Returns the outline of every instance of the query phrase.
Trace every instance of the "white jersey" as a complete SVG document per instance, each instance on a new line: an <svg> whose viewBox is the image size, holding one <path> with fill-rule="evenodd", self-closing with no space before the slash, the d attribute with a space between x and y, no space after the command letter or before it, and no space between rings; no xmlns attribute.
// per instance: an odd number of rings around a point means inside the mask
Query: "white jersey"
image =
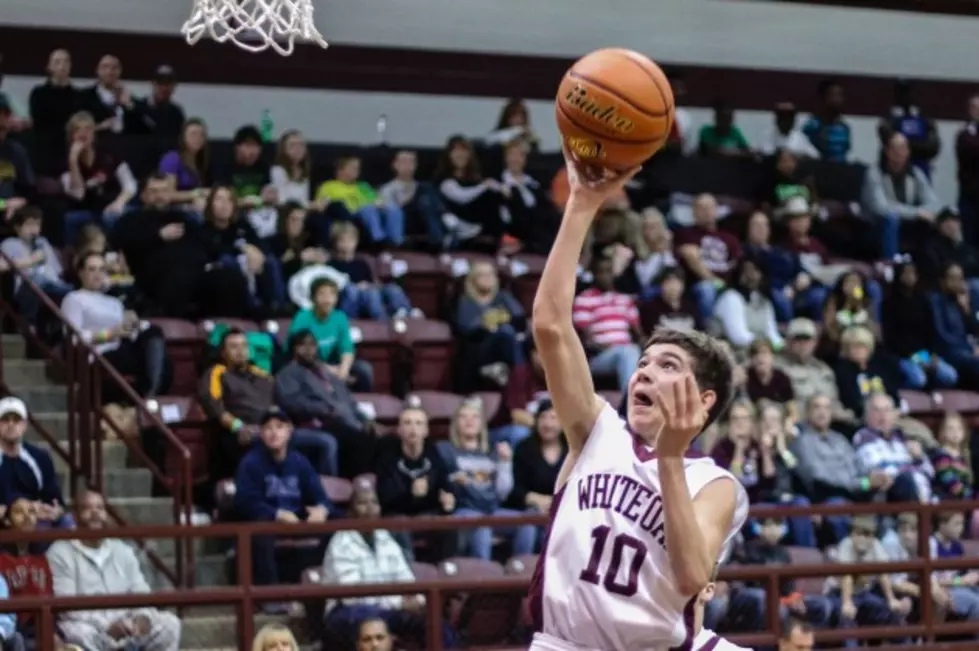
<svg viewBox="0 0 979 651"><path fill-rule="evenodd" d="M692 651L751 651L751 650L734 644L722 638L712 631L703 628L697 635L693 642Z"/></svg>
<svg viewBox="0 0 979 651"><path fill-rule="evenodd" d="M628 431L626 424L612 407L605 404L563 488L554 496L549 527L531 587L530 604L537 629L531 651L616 650L666 651L673 648L691 651L693 642L693 609L697 598L689 599L677 592L666 549L664 518L656 454ZM687 486L693 498L712 481L729 477L738 488L734 517L721 554L726 557L748 514L748 497L738 480L707 457L685 459Z"/></svg>

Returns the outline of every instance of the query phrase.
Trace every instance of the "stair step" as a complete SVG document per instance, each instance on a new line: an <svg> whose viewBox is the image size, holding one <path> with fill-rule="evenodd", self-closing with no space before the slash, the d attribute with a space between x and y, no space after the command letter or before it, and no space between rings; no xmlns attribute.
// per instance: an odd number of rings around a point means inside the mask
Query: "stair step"
<svg viewBox="0 0 979 651"><path fill-rule="evenodd" d="M111 467L106 463L103 482L105 497L113 504L118 498L135 497L151 497L152 485L152 476L148 469L140 468ZM69 482L69 475L66 469L60 469L59 475L60 484L66 493Z"/></svg>
<svg viewBox="0 0 979 651"><path fill-rule="evenodd" d="M166 525L173 523L173 498L134 497L116 498L110 501L110 506L117 510L123 519L129 524Z"/></svg>
<svg viewBox="0 0 979 651"><path fill-rule="evenodd" d="M103 463L105 470L126 469L128 464L129 450L124 442L116 440L102 442ZM59 455L52 450L52 446L47 442L36 437L27 440L48 451L51 455L56 469L60 473L66 473L68 469L67 462ZM64 452L69 452L67 441L63 440L58 443ZM147 470L144 468L137 468L141 470Z"/></svg>
<svg viewBox="0 0 979 651"><path fill-rule="evenodd" d="M52 385L57 384L48 376L48 362L45 360L23 359L18 358L12 359L3 358L3 375L5 383L12 386Z"/></svg>
<svg viewBox="0 0 979 651"><path fill-rule="evenodd" d="M11 392L24 400L30 412L67 412L67 387L62 385L38 386L22 386L11 386Z"/></svg>
<svg viewBox="0 0 979 651"><path fill-rule="evenodd" d="M232 614L198 616L188 616L185 612L181 637L181 649L196 649L233 648L238 649L251 647L251 640L238 644L236 616ZM285 625L294 633L298 640L305 641L310 639L309 627L305 618L300 617L273 616L262 614L255 614L254 623L256 632L265 625L273 622Z"/></svg>
<svg viewBox="0 0 979 651"><path fill-rule="evenodd" d="M4 360L15 359L22 359L26 357L26 343L23 337L18 334L4 334L0 336L0 346L2 346L2 354Z"/></svg>
<svg viewBox="0 0 979 651"><path fill-rule="evenodd" d="M41 411L35 410L31 414L41 427L56 440L65 442L68 438L68 415L67 411ZM27 431L26 438L29 442L37 442L45 440L30 426Z"/></svg>
<svg viewBox="0 0 979 651"><path fill-rule="evenodd" d="M227 557L223 554L203 554L197 553L194 560L195 564L195 585L200 588L211 587L224 587L232 585L229 578ZM172 589L172 585L164 574L154 567L152 563L145 561L143 565L147 580L154 589L161 590L167 590ZM163 556L162 560L167 569L176 570L176 558L172 556Z"/></svg>

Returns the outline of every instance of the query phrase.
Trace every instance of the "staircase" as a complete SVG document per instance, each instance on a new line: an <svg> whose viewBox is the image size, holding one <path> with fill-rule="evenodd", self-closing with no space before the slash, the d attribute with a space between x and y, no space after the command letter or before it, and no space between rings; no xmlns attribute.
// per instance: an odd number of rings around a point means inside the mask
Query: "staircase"
<svg viewBox="0 0 979 651"><path fill-rule="evenodd" d="M3 356L3 378L13 393L24 399L32 415L45 430L67 448L68 433L67 388L51 379L48 361L27 359L25 341L18 334L3 334L2 338ZM127 523L168 525L173 523L173 500L169 497L151 497L152 476L149 470L130 463L127 447L122 441L108 440L103 443L105 497ZM230 607L216 606L212 608L188 608L182 614L183 626L181 648L213 651L250 648L251 641L238 641L234 610ZM196 586L201 587L231 585L227 559L219 548L220 541L195 539ZM173 539L147 541L146 548L153 551L171 571L175 566L175 548ZM143 553L144 572L153 589L159 591L173 588L168 580ZM301 640L309 637L301 634L307 628L304 620L261 616L256 617L255 630L272 620L288 624ZM57 454L52 453L65 499L71 500L74 489L69 483L68 467ZM44 448L50 447L32 427L28 427L27 440Z"/></svg>

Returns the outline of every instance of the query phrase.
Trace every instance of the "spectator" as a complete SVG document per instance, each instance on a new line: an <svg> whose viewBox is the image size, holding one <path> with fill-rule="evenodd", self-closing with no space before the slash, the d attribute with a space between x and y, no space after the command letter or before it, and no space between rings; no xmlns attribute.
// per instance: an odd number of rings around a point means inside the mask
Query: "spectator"
<svg viewBox="0 0 979 651"><path fill-rule="evenodd" d="M337 476L342 468L344 475L352 477L370 470L374 455L374 425L359 412L355 398L344 382L326 368L326 364L317 358L317 340L310 330L298 330L289 337L289 351L293 359L277 373L275 383L275 393L277 402L301 428L293 431L293 441L302 446L301 439L313 437L324 442L320 445L324 458L320 458L329 466L314 464L320 474ZM338 448L343 463L337 464Z"/></svg>
<svg viewBox="0 0 979 651"><path fill-rule="evenodd" d="M757 523L758 537L747 543L739 562L746 565L792 565L792 560L788 551L781 542L787 533L786 524L777 516L770 514ZM740 624L739 629L750 632L766 630L767 612L766 607L767 581L750 581L732 591L729 604L729 617ZM818 627L827 626L832 612L831 602L825 597L820 595L804 595L796 590L795 582L790 579L779 581L780 612L783 619L789 615L800 617Z"/></svg>
<svg viewBox="0 0 979 651"><path fill-rule="evenodd" d="M79 91L76 111L86 112L94 121L96 130L117 133L145 133L147 129L143 104L135 101L129 88L121 83L122 65L117 57L105 54L99 61L96 71L97 80L95 85Z"/></svg>
<svg viewBox="0 0 979 651"><path fill-rule="evenodd" d="M679 267L673 252L673 235L667 226L665 219L660 211L651 207L643 211L641 237L637 242L634 253L630 258L626 267L616 278L615 288L620 292L636 296L640 302L653 298L659 294L664 272L668 269Z"/></svg>
<svg viewBox="0 0 979 651"><path fill-rule="evenodd" d="M979 304L979 298L966 281L962 267L954 263L945 263L940 277L938 290L930 294L929 298L936 337L936 352L952 366L959 374L962 386L971 389L979 388L979 350L975 342L979 332L979 321L974 313Z"/></svg>
<svg viewBox="0 0 979 651"><path fill-rule="evenodd" d="M383 619L371 618L361 622L358 628L357 637L356 651L393 651L394 647L393 640L387 625Z"/></svg>
<svg viewBox="0 0 979 651"><path fill-rule="evenodd" d="M917 268L910 259L899 262L894 268L894 281L882 306L882 324L884 341L890 353L898 356L905 387L913 389L924 389L930 380L938 387L954 387L958 380L958 375L955 369L936 354L935 331L928 298L919 283Z"/></svg>
<svg viewBox="0 0 979 651"><path fill-rule="evenodd" d="M127 308L120 299L106 294L106 262L100 254L87 253L78 258L76 265L81 287L67 294L61 304L61 310L66 320L121 374L135 377L134 387L142 397L151 398L161 395L169 388L171 373L164 335L158 326L142 322L136 312Z"/></svg>
<svg viewBox="0 0 979 651"><path fill-rule="evenodd" d="M979 251L974 243L965 240L963 234L964 226L962 218L954 208L945 208L936 216L936 229L924 243L919 262L922 274L926 278L940 278L941 271L948 263L955 263L959 265L972 286L979 285Z"/></svg>
<svg viewBox="0 0 979 651"><path fill-rule="evenodd" d="M138 594L147 594L151 591L133 549L119 538L68 540L57 541L46 552L52 575L54 594L59 597ZM57 626L66 641L86 649L106 651L120 647L136 647L150 651L176 651L180 646L181 622L174 614L149 607L130 609L73 610L64 612ZM76 522L81 530L104 530L108 524L104 498L98 492L88 491L77 496L75 502Z"/></svg>
<svg viewBox="0 0 979 651"><path fill-rule="evenodd" d="M866 501L878 490L889 487L892 480L883 470L873 469L868 474L861 466L856 452L847 437L832 428L831 419L832 415L830 399L826 395L815 394L808 399L806 423L800 428L800 433L790 445L789 450L796 462L793 470L812 504L843 504L853 501ZM849 532L849 519L845 516L826 516L823 520L833 536L833 545L843 540Z"/></svg>
<svg viewBox="0 0 979 651"><path fill-rule="evenodd" d="M979 621L979 571L973 570L961 572L949 570L936 572L938 585L947 591L949 598L948 608L949 612L970 622ZM929 554L932 559L962 558L965 552L961 541L964 529L964 517L962 513L947 511L936 514L936 530L929 539Z"/></svg>
<svg viewBox="0 0 979 651"><path fill-rule="evenodd" d="M65 516L63 508L64 502L53 460L49 452L24 440L27 429L28 412L24 401L14 396L8 396L0 399L0 518L10 504L21 498L30 501L31 517L47 526L70 526L71 518Z"/></svg>
<svg viewBox="0 0 979 651"><path fill-rule="evenodd" d="M185 114L181 105L173 101L177 81L174 69L169 65L164 64L157 67L152 80L152 87L150 96L141 101L144 121L150 133L157 136L171 140L178 137L182 132L182 128L185 123Z"/></svg>
<svg viewBox="0 0 979 651"><path fill-rule="evenodd" d="M363 257L358 256L359 233L356 227L348 222L336 222L331 229L331 249L328 265L346 275L348 280L340 299L340 309L353 319L364 317L376 320L387 320L391 318L403 318L413 311L410 301L402 288L394 282L379 284L370 265ZM416 316L420 316L419 311L414 311Z"/></svg>
<svg viewBox="0 0 979 651"><path fill-rule="evenodd" d="M931 451L930 460L935 472L933 486L935 494L941 501L970 499L974 497L973 475L969 445L969 436L966 423L960 414L953 412L946 412L939 428L937 436L939 447Z"/></svg>
<svg viewBox="0 0 979 651"><path fill-rule="evenodd" d="M526 170L528 156L526 142L522 140L513 140L504 147L504 157L505 167L502 173L501 181L506 199L504 207L508 217L506 231L518 241L519 250L527 253L546 254L552 247L560 221L560 216L539 181L528 174Z"/></svg>
<svg viewBox="0 0 979 651"><path fill-rule="evenodd" d="M966 121L956 138L956 152L959 194L957 205L963 220L964 239L973 246L979 246L979 93L974 93L969 99L967 117Z"/></svg>
<svg viewBox="0 0 979 651"><path fill-rule="evenodd" d="M400 415L397 430L397 441L386 441L375 465L377 477L377 490L384 515L404 515L408 516L449 514L455 510L456 502L450 477L450 470L434 445L428 441L428 416L421 408L407 407ZM427 535L437 559L451 557L456 547L454 539L455 531L447 534L436 533ZM400 532L394 534L409 555L413 547L411 533Z"/></svg>
<svg viewBox="0 0 979 651"><path fill-rule="evenodd" d="M807 208L810 202L815 200L814 178L811 173L803 177L804 171L800 166L799 158L794 152L784 149L775 152L771 167L765 177L758 196L762 208L769 210L780 219L784 219L788 215L787 210L793 200L802 200Z"/></svg>
<svg viewBox="0 0 979 651"><path fill-rule="evenodd" d="M4 651L24 651L24 641L21 635L17 631L17 618L15 614L7 613L0 613L0 648ZM0 600L7 601L11 596L10 591L7 583L2 573L0 573Z"/></svg>
<svg viewBox="0 0 979 651"><path fill-rule="evenodd" d="M471 267L465 281L463 292L456 307L455 324L457 332L463 336L463 357L468 361L464 370L466 377L459 382L463 388L477 386L479 376L487 378L501 387L505 387L516 369L526 366L527 361L523 343L520 337L526 330L526 313L518 301L508 291L500 289L498 276L494 265L486 262L475 262Z"/></svg>
<svg viewBox="0 0 979 651"><path fill-rule="evenodd" d="M34 152L38 169L49 175L59 171L66 154L65 136L65 128L72 114L77 110L78 99L78 91L73 85L71 79L72 60L69 51L62 49L55 49L50 53L46 69L47 75L45 82L34 87L30 93L29 104L35 142Z"/></svg>
<svg viewBox="0 0 979 651"><path fill-rule="evenodd" d="M166 176L156 173L147 178L142 195L143 208L124 216L117 225L114 240L130 265L137 289L147 298L153 313L173 318L198 318L202 313L223 316L244 313L247 290L244 277L238 269L213 267L208 268L210 252L199 223L184 212L173 208L170 200L173 190Z"/></svg>
<svg viewBox="0 0 979 651"><path fill-rule="evenodd" d="M747 491L752 504L765 502L774 491L777 481L777 471L772 454L774 441L765 441L771 445L763 449L756 421L757 412L753 404L746 400L736 400L731 406L728 412L726 436L717 442L709 452L716 464L728 470L741 481Z"/></svg>
<svg viewBox="0 0 979 651"><path fill-rule="evenodd" d="M844 625L875 626L898 625L910 611L911 603L909 598L899 599L894 593L889 575L883 574L877 576L855 575L845 575L840 579L830 578L827 582L832 594L840 599L840 612ZM883 563L889 560L887 552L881 543L875 536L876 524L873 516L859 515L852 519L850 535L841 542L837 550L837 561L841 563Z"/></svg>
<svg viewBox="0 0 979 651"><path fill-rule="evenodd" d="M0 212L7 220L18 209L25 205L35 192L35 182L34 173L29 156L21 144L10 139L8 135L11 129L11 109L5 98L0 94L0 167L3 171L0 175Z"/></svg>
<svg viewBox="0 0 979 651"><path fill-rule="evenodd" d="M937 156L941 147L940 137L934 121L922 115L920 107L914 103L912 83L906 79L896 81L894 88L894 101L889 114L881 119L878 129L881 143L887 143L893 134L897 133L903 135L909 144L912 165L930 178L932 162Z"/></svg>
<svg viewBox="0 0 979 651"><path fill-rule="evenodd" d="M868 167L862 192L862 201L865 211L878 222L881 233L881 258L890 259L900 251L900 240L902 224L911 224L916 220L933 225L941 204L926 174L911 164L907 137L899 133L893 133L884 144L880 165Z"/></svg>
<svg viewBox="0 0 979 651"><path fill-rule="evenodd" d="M802 287L803 281L799 275L809 276L801 268L799 258L788 250L771 244L771 229L769 219L765 213L758 211L749 218L744 250L745 256L755 259L769 281L771 289L769 297L773 304L778 322L787 323L793 317L793 300L797 284ZM803 291L808 288L810 284L805 284Z"/></svg>
<svg viewBox="0 0 979 651"><path fill-rule="evenodd" d="M262 250L259 238L249 223L238 216L234 191L231 187L218 185L211 189L204 212L204 223L202 232L209 254L209 263L215 266L238 269L244 274L249 294L249 309L264 314L276 314L282 311L286 300L282 271L276 259L266 257Z"/></svg>
<svg viewBox="0 0 979 651"><path fill-rule="evenodd" d="M0 550L0 575L4 576L12 597L33 597L37 598L54 597L51 569L43 552L36 543L19 543L5 544ZM14 497L0 506L1 516L0 531L6 529L22 533L30 533L36 531L39 517L38 510L44 507L36 502L22 497ZM17 614L17 633L23 638L26 648L33 649L39 646L37 637L47 632L37 630L34 613L26 612Z"/></svg>
<svg viewBox="0 0 979 651"><path fill-rule="evenodd" d="M717 203L713 195L703 194L695 199L693 206L694 226L678 232L675 242L677 256L687 272L691 287L703 317L708 318L712 315L715 300L718 292L729 278L741 253L741 246L735 235L717 229Z"/></svg>
<svg viewBox="0 0 979 651"><path fill-rule="evenodd" d="M851 132L848 124L843 117L843 108L845 97L842 84L834 79L825 79L818 85L818 93L822 106L805 123L802 128L803 132L824 160L842 163L847 162L851 148Z"/></svg>
<svg viewBox="0 0 979 651"><path fill-rule="evenodd" d="M472 145L464 136L456 135L449 139L440 157L435 176L442 200L449 214L442 219L447 228L463 246L481 234L496 243L505 229L500 210L508 189L493 178L484 179Z"/></svg>
<svg viewBox="0 0 979 651"><path fill-rule="evenodd" d="M78 239L75 244L76 257L89 253L96 253L104 257L106 265L108 293L122 299L124 303L128 300L136 300L135 292L130 291L134 280L124 254L116 250L110 249L108 239L102 229L97 224L88 224L80 230Z"/></svg>
<svg viewBox="0 0 979 651"><path fill-rule="evenodd" d="M288 287L289 279L307 265L325 265L329 258L327 250L315 245L306 226L307 210L296 202L288 202L279 207L276 234L267 242L266 247L269 253L277 258L283 269L283 278Z"/></svg>
<svg viewBox="0 0 979 651"><path fill-rule="evenodd" d="M502 507L512 489L514 482L513 473L512 450L507 442L501 442L490 452L489 434L479 398L464 401L456 411L450 430L450 446L447 447L447 466L454 469L450 479L456 499L456 517L482 517L490 515L513 516L519 512ZM512 557L533 553L536 541L536 526L525 525L505 528L477 527L464 530L461 536L464 541L463 548L473 557L490 560L494 536L501 536L508 540Z"/></svg>
<svg viewBox="0 0 979 651"><path fill-rule="evenodd" d="M596 256L591 263L593 285L574 298L573 315L574 326L579 332L589 357L589 368L594 375L615 375L619 391L625 391L630 379L638 364L642 352L636 342L641 339L639 312L632 297L618 292L614 289L615 272L613 260L606 256Z"/></svg>
<svg viewBox="0 0 979 651"><path fill-rule="evenodd" d="M734 109L722 100L716 100L713 105L714 117L714 123L702 126L699 132L698 143L698 155L711 157L722 156L743 156L750 153L750 145L739 127L734 123Z"/></svg>
<svg viewBox="0 0 979 651"><path fill-rule="evenodd" d="M509 99L501 111L496 127L487 137L485 141L487 145L505 145L515 142L519 143L524 151L528 153L539 149L540 142L538 135L531 129L529 111L524 100L517 98Z"/></svg>
<svg viewBox="0 0 979 651"><path fill-rule="evenodd" d="M173 204L188 205L195 208L195 212L200 211L197 207L207 195L211 182L211 155L206 124L199 118L192 118L184 122L179 131L179 137L177 148L166 153L160 160L158 171L170 180L174 190L169 199Z"/></svg>
<svg viewBox="0 0 979 651"><path fill-rule="evenodd" d="M342 311L336 309L339 296L339 290L335 282L328 278L320 277L313 281L310 288L310 298L313 304L312 308L300 310L290 323L289 336L301 330L310 330L317 339L319 359L327 363L327 369L342 381L347 382L354 391L368 392L373 382L371 367L365 362L355 359L355 351L351 328L348 318Z"/></svg>
<svg viewBox="0 0 979 651"><path fill-rule="evenodd" d="M814 395L825 395L830 402L833 420L845 423L855 423L855 415L841 404L833 368L815 356L817 333L817 327L810 319L798 318L790 322L786 331L787 345L775 362L776 368L784 372L791 379L792 391L796 400L796 413L803 413L807 412L807 403Z"/></svg>
<svg viewBox="0 0 979 651"><path fill-rule="evenodd" d="M386 205L398 205L405 214L405 227L408 234L423 233L426 237L430 248L434 251L449 247L453 243L446 230L443 220L446 216L445 208L436 190L428 183L421 183L416 179L417 165L417 153L412 150L401 150L395 154L392 164L395 177L379 189L379 195Z"/></svg>
<svg viewBox="0 0 979 651"><path fill-rule="evenodd" d="M251 651L300 651L300 647L294 635L286 625L274 622L266 624L259 630L254 639L251 646Z"/></svg>
<svg viewBox="0 0 979 651"><path fill-rule="evenodd" d="M882 487L889 501L929 503L931 496L931 482L934 471L919 442L906 439L903 433L897 426L897 411L891 396L875 393L868 398L865 419L867 425L854 436L854 444L861 467L868 472L881 471L891 480Z"/></svg>
<svg viewBox="0 0 979 651"><path fill-rule="evenodd" d="M773 113L774 122L767 132L760 147L760 152L766 155L778 155L784 150L796 156L810 158L820 158L819 152L812 144L797 125L798 110L793 102L780 102L775 105Z"/></svg>
<svg viewBox="0 0 979 651"><path fill-rule="evenodd" d="M377 583L412 583L415 578L407 558L393 535L385 529L376 529L369 531L338 531L331 539L322 561L324 584L358 585ZM421 594L372 596L327 601L325 626L328 638L323 642L323 648L349 648L361 622L371 619L382 619L396 635L402 638L421 640L425 637L425 597ZM360 480L355 483L351 504L352 519L376 519L382 515L377 494L371 481Z"/></svg>
<svg viewBox="0 0 979 651"><path fill-rule="evenodd" d="M778 651L812 651L815 647L815 636L813 628L807 623L794 617L791 617L782 624L779 642Z"/></svg>
<svg viewBox="0 0 979 651"><path fill-rule="evenodd" d="M100 223L107 229L111 229L127 209L128 204L138 193L138 185L128 164L123 160L96 142L96 124L91 114L80 112L71 117L67 127L69 146L67 169L60 177L64 191L69 197L70 209L65 215L65 242L73 242L80 227L86 223L93 221Z"/></svg>
<svg viewBox="0 0 979 651"><path fill-rule="evenodd" d="M14 233L14 237L9 237L0 242L0 249L24 275L57 304L72 290L72 286L62 279L62 269L58 254L47 239L41 234L43 215L39 208L31 206L24 206L16 211L8 222ZM20 313L28 323L37 326L42 304L35 292L24 283L19 274L13 277L14 298ZM0 272L9 270L7 261L0 259Z"/></svg>
<svg viewBox="0 0 979 651"><path fill-rule="evenodd" d="M695 302L684 294L685 285L683 271L677 267L665 267L658 278L658 294L639 305L640 330L644 333L650 333L659 327L675 329L704 330L705 324Z"/></svg>
<svg viewBox="0 0 979 651"><path fill-rule="evenodd" d="M798 420L796 409L795 397L790 377L774 366L774 351L771 342L765 339L755 339L749 348L750 364L747 373L747 393L749 398L756 403L761 400L768 400L783 406L787 411L789 420L794 422Z"/></svg>
<svg viewBox="0 0 979 651"><path fill-rule="evenodd" d="M875 317L879 305L870 281L857 271L850 270L843 273L837 280L824 305L822 316L824 327L824 334L830 345L838 345L844 330L853 326L861 326L869 329L875 337L879 334L879 318Z"/></svg>
<svg viewBox="0 0 979 651"><path fill-rule="evenodd" d="M234 187L235 195L242 204L253 205L260 203L261 190L270 183L270 168L262 159L262 135L254 125L246 125L239 128L234 135L233 141L234 149L234 157L227 182L222 184Z"/></svg>
<svg viewBox="0 0 979 651"><path fill-rule="evenodd" d="M714 317L722 336L736 348L743 349L748 347L759 338L767 339L775 350L781 350L785 343L778 330L773 303L768 297L770 292L767 278L755 259L745 257L739 261L733 275L732 283L718 296L714 309Z"/></svg>
<svg viewBox="0 0 979 651"><path fill-rule="evenodd" d="M304 456L289 448L293 424L284 412L273 405L258 418L259 440L242 458L235 475L235 510L244 521L317 524L325 522L334 508L326 494L319 476ZM276 536L255 536L252 540L253 577L256 585L278 585L281 577L289 577L290 573L280 571L275 552ZM293 581L308 564L299 565L291 566ZM316 553L316 558L322 558L325 540ZM290 561L296 561L297 550L291 550ZM271 611L282 610L278 605L272 605Z"/></svg>
<svg viewBox="0 0 979 651"><path fill-rule="evenodd" d="M568 446L550 399L545 399L538 404L530 436L516 445L513 457L513 486L507 502L510 508L538 513L549 513L558 476L568 452Z"/></svg>
<svg viewBox="0 0 979 651"><path fill-rule="evenodd" d="M918 515L910 513L898 514L896 533L888 532L881 541L889 556L890 560L898 562L908 561L919 557ZM921 590L917 580L912 580L912 573L903 572L891 575L892 589L898 598L909 598L912 603L912 612L920 613L920 602ZM951 598L946 589L941 586L936 572L931 574L931 595L936 608L947 611Z"/></svg>
<svg viewBox="0 0 979 651"><path fill-rule="evenodd" d="M270 172L272 186L276 187L280 204L294 203L304 208L309 207L311 194L310 181L312 165L312 160L303 134L297 130L287 130L279 138L274 163Z"/></svg>
<svg viewBox="0 0 979 651"><path fill-rule="evenodd" d="M399 246L404 242L405 224L405 216L400 206L393 204L385 204L372 186L360 180L361 168L361 159L355 156L337 158L335 165L335 178L320 185L316 193L316 200L320 202L325 200L341 203L360 226L364 228L374 245L380 247Z"/></svg>

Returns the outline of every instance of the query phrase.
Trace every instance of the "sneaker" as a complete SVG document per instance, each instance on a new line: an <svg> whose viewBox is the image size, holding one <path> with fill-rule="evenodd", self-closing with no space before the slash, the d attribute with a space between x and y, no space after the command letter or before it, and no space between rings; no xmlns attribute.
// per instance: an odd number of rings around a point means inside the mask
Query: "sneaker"
<svg viewBox="0 0 979 651"><path fill-rule="evenodd" d="M425 319L425 314L420 309L415 307L410 310L409 314L410 318L417 319Z"/></svg>
<svg viewBox="0 0 979 651"><path fill-rule="evenodd" d="M505 363L499 362L483 366L480 370L481 375L497 384L502 388L508 383L509 377L509 370Z"/></svg>

